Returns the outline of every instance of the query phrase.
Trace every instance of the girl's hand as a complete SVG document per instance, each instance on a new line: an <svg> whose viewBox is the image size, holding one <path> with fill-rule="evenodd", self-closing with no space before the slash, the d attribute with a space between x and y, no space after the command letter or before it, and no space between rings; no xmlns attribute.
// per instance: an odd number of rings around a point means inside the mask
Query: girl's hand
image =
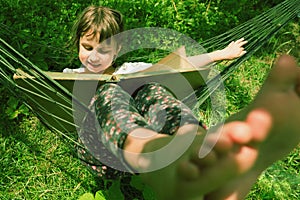
<svg viewBox="0 0 300 200"><path fill-rule="evenodd" d="M225 48L221 50L220 51L220 55L222 58L222 60L229 60L237 58L245 54L246 52L243 47L243 46L248 42L243 39L245 38L242 38L236 41L233 41Z"/></svg>

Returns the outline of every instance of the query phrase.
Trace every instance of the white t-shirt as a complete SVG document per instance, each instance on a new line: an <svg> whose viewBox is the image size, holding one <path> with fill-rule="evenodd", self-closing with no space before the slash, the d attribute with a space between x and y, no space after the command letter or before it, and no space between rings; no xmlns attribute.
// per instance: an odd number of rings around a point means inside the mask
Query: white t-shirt
<svg viewBox="0 0 300 200"><path fill-rule="evenodd" d="M152 65L152 63L138 62L127 62L121 65L121 66L117 68L113 74L128 74L137 72L150 68ZM65 68L63 71L63 73L81 73L85 72L85 68L83 67L82 67L75 69Z"/></svg>

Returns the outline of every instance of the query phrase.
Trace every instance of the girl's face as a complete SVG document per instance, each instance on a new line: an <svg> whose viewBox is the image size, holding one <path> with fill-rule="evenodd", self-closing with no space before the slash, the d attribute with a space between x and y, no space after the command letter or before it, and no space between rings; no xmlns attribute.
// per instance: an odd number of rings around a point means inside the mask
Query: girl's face
<svg viewBox="0 0 300 200"><path fill-rule="evenodd" d="M115 42L111 41L110 44L103 42L99 44L99 34L95 35L90 32L90 31L80 38L79 43L79 58L81 62L86 68L89 71L95 73L102 73L112 65L115 56L117 55L118 51Z"/></svg>

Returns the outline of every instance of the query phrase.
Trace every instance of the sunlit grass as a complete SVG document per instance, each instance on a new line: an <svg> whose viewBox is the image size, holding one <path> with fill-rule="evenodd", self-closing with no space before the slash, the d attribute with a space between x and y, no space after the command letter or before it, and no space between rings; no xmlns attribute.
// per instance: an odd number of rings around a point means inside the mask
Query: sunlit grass
<svg viewBox="0 0 300 200"><path fill-rule="evenodd" d="M92 192L97 190L97 183L93 176L89 173L76 157L73 147L70 143L46 129L34 116L28 118L24 118L19 122L2 121L0 125L0 169L1 173L0 184L0 193L1 199L78 199L78 197L87 192ZM286 158L276 163L266 170L260 177L250 193L248 199L296 199L300 198L300 181L299 176L300 148L297 148ZM238 70L233 75L226 83L227 97L228 115L236 112L250 102L259 89L273 61L273 56L261 58L252 58L248 61Z"/></svg>
<svg viewBox="0 0 300 200"><path fill-rule="evenodd" d="M1 122L0 131L0 153L1 151L0 166L1 175L0 182L0 193L1 199L76 199L86 192L96 191L97 183L94 178L81 164L74 154L73 147L70 143L44 128L35 117L28 117L19 122ZM300 160L298 148L285 159L276 163L266 170L259 179L249 195L248 199L298 199L300 194L299 165ZM228 115L236 112L250 102L259 89L273 61L273 56L269 57L264 57L264 60L256 58L252 58L248 61L238 70L233 75L226 83L227 97Z"/></svg>
<svg viewBox="0 0 300 200"><path fill-rule="evenodd" d="M95 192L99 187L98 182L78 160L72 144L64 139L48 130L33 116L20 118L18 121L10 121L1 116L0 129L0 199L6 200L17 199L77 199L86 192ZM242 65L225 83L226 88L227 108L227 116L237 112L251 101L259 89L272 65L279 54L290 53L298 58L299 52L299 25L294 24L280 37L274 37L269 44L266 52L260 51ZM261 175L248 196L248 199L300 199L300 173L299 169L300 163L300 147L298 147L286 158L277 162L271 166Z"/></svg>
<svg viewBox="0 0 300 200"><path fill-rule="evenodd" d="M1 199L75 199L86 191L91 191L96 185L94 178L85 168L74 155L74 150L71 145L43 127L35 117L24 119L19 123L1 123L0 131L0 150L1 154L0 161L0 169L1 173L0 184L0 193Z"/></svg>

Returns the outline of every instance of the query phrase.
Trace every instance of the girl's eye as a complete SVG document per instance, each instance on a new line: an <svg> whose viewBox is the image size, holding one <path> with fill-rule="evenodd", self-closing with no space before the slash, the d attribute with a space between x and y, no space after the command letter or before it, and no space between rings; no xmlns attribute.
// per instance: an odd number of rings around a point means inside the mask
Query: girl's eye
<svg viewBox="0 0 300 200"><path fill-rule="evenodd" d="M99 53L106 54L110 53L111 51L112 50L100 49L99 48Z"/></svg>
<svg viewBox="0 0 300 200"><path fill-rule="evenodd" d="M93 50L93 47L84 45L83 46L86 50L91 51Z"/></svg>

